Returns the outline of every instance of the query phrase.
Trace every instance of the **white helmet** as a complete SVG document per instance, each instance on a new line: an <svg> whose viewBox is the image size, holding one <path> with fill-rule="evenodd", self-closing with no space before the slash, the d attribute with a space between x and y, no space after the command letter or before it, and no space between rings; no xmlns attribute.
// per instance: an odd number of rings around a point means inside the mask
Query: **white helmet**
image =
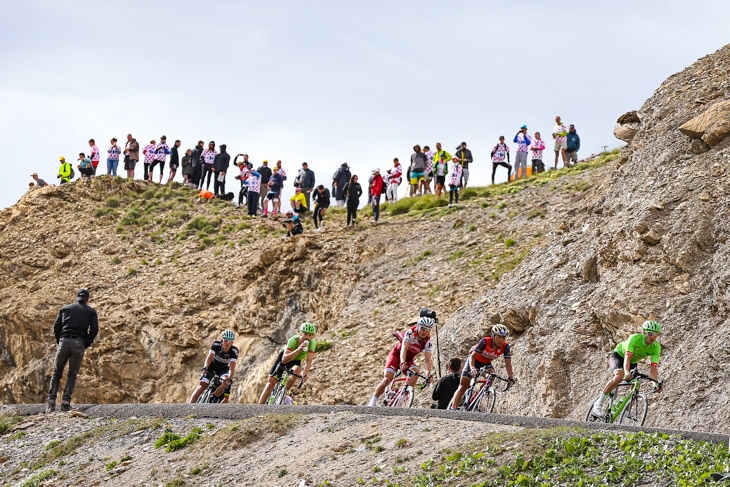
<svg viewBox="0 0 730 487"><path fill-rule="evenodd" d="M434 320L430 318L426 317L421 317L418 321L417 323L418 327L432 328L434 325Z"/></svg>
<svg viewBox="0 0 730 487"><path fill-rule="evenodd" d="M509 331L505 325L501 324L497 324L492 327L491 332L493 336L497 336L497 335L505 337L507 337L509 333Z"/></svg>

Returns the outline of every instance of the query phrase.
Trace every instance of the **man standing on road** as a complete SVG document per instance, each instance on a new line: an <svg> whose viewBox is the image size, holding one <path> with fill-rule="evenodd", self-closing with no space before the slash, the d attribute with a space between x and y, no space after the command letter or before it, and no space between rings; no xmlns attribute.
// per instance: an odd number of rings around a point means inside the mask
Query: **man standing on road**
<svg viewBox="0 0 730 487"><path fill-rule="evenodd" d="M67 363L69 364L67 378L62 398L61 411L71 411L71 398L86 348L92 344L98 333L98 319L97 312L87 304L90 298L88 290L82 289L76 293L77 302L63 307L59 312L54 325L54 334L58 346L54 363L54 368L47 399L46 413L55 411L57 395L63 373Z"/></svg>
<svg viewBox="0 0 730 487"><path fill-rule="evenodd" d="M139 144L136 140L131 134L128 134L127 139L125 146L124 152L125 156L124 163L125 163L124 167L127 172L127 179L134 179L134 175L136 164L139 160L139 152L140 148Z"/></svg>
<svg viewBox="0 0 730 487"><path fill-rule="evenodd" d="M569 167L578 162L578 151L580 148L580 138L575 129L574 125L570 124L566 144L567 144L566 153L566 163Z"/></svg>
<svg viewBox="0 0 730 487"><path fill-rule="evenodd" d="M305 196L306 200L306 207L311 208L310 200L311 192L314 187L315 183L315 175L313 171L308 168L308 164L304 161L302 164L302 169L300 170L295 182L295 186L300 187Z"/></svg>
<svg viewBox="0 0 730 487"><path fill-rule="evenodd" d="M466 148L467 146L466 142L462 142L460 146L456 150L455 156L461 164L462 170L461 180L462 182L461 187L466 188L468 182L469 176L469 164L473 161L473 157L471 151Z"/></svg>
<svg viewBox="0 0 730 487"><path fill-rule="evenodd" d="M348 165L345 161L333 175L333 181L334 195L337 207L344 207L346 198L343 190L344 186L348 183L351 177L351 173Z"/></svg>
<svg viewBox="0 0 730 487"><path fill-rule="evenodd" d="M555 155L554 169L557 169L559 155L561 152L564 165L566 164L567 135L566 126L562 122L560 116L556 116L555 120L556 124L551 135L555 141L554 149Z"/></svg>
<svg viewBox="0 0 730 487"><path fill-rule="evenodd" d="M531 140L527 132L527 126L523 125L514 137L513 142L517 144L515 157L514 178L516 181L518 178L527 176L527 159L530 143L531 145Z"/></svg>
<svg viewBox="0 0 730 487"><path fill-rule="evenodd" d="M268 213L268 203L266 198L269 188L268 184L272 175L272 170L268 166L268 160L264 160L261 166L257 170L261 175L261 179L260 206L266 216Z"/></svg>

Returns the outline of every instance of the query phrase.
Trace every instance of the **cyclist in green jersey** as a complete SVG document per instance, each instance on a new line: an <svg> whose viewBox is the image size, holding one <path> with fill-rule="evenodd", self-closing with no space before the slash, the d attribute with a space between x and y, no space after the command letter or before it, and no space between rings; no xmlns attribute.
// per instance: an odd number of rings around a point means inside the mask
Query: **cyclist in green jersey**
<svg viewBox="0 0 730 487"><path fill-rule="evenodd" d="M635 369L640 361L646 357L651 355L651 364L649 374L652 379L658 380L658 367L661 351L661 347L657 339L661 331L660 324L650 319L642 324L643 334L633 334L626 341L619 343L609 357L609 362L613 375L612 379L607 383L598 399L594 405L593 414L600 417L605 415L604 406L606 397L618 386L625 377L630 381L631 371ZM654 391L661 392L657 385Z"/></svg>
<svg viewBox="0 0 730 487"><path fill-rule="evenodd" d="M315 326L311 323L304 322L300 327L301 335L295 335L289 339L285 348L280 351L270 371L268 381L259 399L259 404L264 404L267 400L277 381L281 379L284 372L284 365L292 369L298 375L302 376L302 383L306 382L312 363L316 347L316 342L313 338L316 332ZM289 391L297 382L294 377L287 381L286 387ZM303 360L307 361L302 372L301 365Z"/></svg>

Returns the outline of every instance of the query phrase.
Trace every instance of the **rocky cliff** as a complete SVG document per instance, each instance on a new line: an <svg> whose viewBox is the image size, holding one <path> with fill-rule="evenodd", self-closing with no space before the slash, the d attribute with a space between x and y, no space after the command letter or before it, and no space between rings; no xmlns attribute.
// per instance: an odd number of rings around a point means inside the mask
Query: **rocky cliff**
<svg viewBox="0 0 730 487"><path fill-rule="evenodd" d="M443 330L449 341L448 353L464 352L492 323L502 321L514 331L514 350L523 393L508 395L509 408L524 414L580 418L608 377L607 356L616 343L637 331L644 320L651 317L663 323L660 375L667 380L664 394L652 396L648 425L727 430L730 423L728 353L730 294L728 290L729 278L730 192L728 181L730 118L730 45L706 57L665 81L638 111L621 116L615 134L629 143L607 180L592 189L578 208L535 247L519 266L473 304L458 312Z"/></svg>

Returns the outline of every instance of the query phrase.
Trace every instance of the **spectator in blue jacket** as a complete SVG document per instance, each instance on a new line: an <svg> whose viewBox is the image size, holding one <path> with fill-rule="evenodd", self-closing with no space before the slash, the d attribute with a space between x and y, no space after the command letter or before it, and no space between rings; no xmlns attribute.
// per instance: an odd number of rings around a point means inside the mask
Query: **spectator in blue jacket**
<svg viewBox="0 0 730 487"><path fill-rule="evenodd" d="M578 162L578 152L580 148L580 138L575 129L574 125L570 124L567 136L567 142L566 157L567 155L566 165L571 166Z"/></svg>

